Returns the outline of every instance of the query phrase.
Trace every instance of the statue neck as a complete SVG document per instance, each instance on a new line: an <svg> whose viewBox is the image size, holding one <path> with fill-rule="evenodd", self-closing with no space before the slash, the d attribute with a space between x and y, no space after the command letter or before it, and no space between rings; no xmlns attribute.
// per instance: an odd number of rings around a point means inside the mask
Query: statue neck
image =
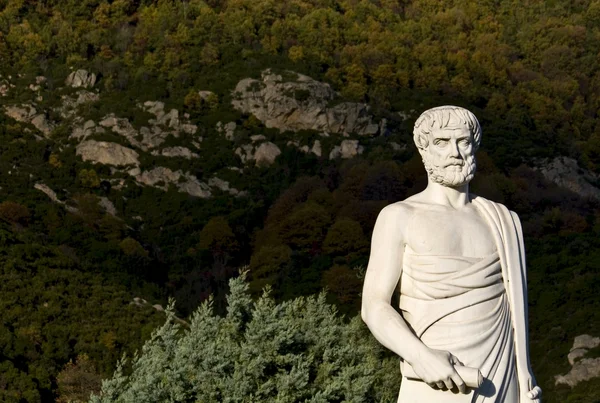
<svg viewBox="0 0 600 403"><path fill-rule="evenodd" d="M469 188L469 182L456 187L451 187L442 185L433 181L429 177L428 181L428 185L424 192L431 202L456 209L460 209L471 202Z"/></svg>

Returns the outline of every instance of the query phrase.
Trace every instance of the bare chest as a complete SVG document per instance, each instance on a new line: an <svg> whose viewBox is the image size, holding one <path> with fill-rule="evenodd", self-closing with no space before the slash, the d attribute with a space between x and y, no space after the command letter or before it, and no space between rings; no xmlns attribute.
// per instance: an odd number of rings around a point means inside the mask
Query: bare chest
<svg viewBox="0 0 600 403"><path fill-rule="evenodd" d="M407 245L415 252L419 254L436 255L457 255L469 257L485 257L496 251L495 241L489 226L474 208L466 208L460 211L447 209L435 210L426 209L415 211L408 224L407 233Z"/></svg>

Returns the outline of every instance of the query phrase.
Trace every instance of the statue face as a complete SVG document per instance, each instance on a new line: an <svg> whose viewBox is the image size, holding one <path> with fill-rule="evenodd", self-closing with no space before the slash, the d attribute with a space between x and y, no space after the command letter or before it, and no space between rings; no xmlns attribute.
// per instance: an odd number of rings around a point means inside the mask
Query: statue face
<svg viewBox="0 0 600 403"><path fill-rule="evenodd" d="M452 128L449 127L441 129L433 130L430 135L429 144L426 149L421 150L424 164L430 178L435 182L445 186L456 187L463 185L469 182L474 176L476 166L475 159L472 134L467 127L462 127Z"/></svg>

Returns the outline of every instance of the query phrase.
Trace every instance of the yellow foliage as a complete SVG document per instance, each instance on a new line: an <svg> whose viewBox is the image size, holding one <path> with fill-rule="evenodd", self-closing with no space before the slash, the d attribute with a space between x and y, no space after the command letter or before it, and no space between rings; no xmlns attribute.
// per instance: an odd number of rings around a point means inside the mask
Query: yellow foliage
<svg viewBox="0 0 600 403"><path fill-rule="evenodd" d="M51 166L55 168L59 168L63 165L58 155L53 153L51 155L50 153L49 159L48 161Z"/></svg>
<svg viewBox="0 0 600 403"><path fill-rule="evenodd" d="M294 62L298 62L303 60L304 56L304 50L302 46L292 46L288 51L288 55L290 59Z"/></svg>

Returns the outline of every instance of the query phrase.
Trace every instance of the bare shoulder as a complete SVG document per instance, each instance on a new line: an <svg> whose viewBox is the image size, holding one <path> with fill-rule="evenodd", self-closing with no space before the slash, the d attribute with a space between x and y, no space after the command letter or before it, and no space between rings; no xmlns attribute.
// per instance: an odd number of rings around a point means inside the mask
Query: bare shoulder
<svg viewBox="0 0 600 403"><path fill-rule="evenodd" d="M415 211L418 207L413 203L408 200L397 202L387 206L380 211L375 227L375 232L383 231L388 234L393 234L402 238L406 232L408 224Z"/></svg>
<svg viewBox="0 0 600 403"><path fill-rule="evenodd" d="M383 208L379 214L379 218L387 220L390 219L398 220L402 220L408 217L414 213L415 207L408 199L394 203L393 203Z"/></svg>

